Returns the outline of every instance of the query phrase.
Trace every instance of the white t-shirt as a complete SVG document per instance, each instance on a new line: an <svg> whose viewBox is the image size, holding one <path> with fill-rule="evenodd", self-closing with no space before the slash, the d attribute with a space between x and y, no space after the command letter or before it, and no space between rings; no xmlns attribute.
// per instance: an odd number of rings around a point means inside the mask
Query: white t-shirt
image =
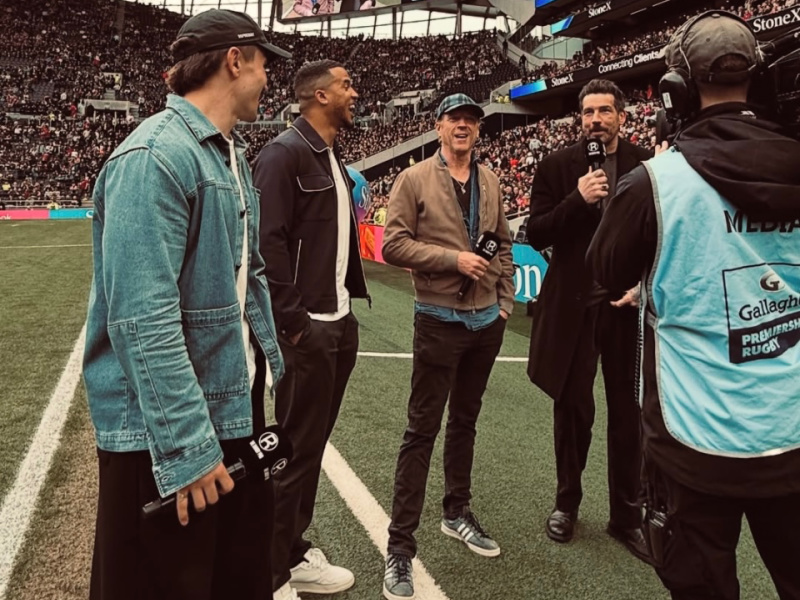
<svg viewBox="0 0 800 600"><path fill-rule="evenodd" d="M333 150L329 147L328 152L335 185L337 200L337 229L338 233L337 240L336 267L336 289L338 304L336 312L323 314L309 313L310 318L319 321L338 321L350 313L350 296L345 284L349 259L349 251L350 231L352 220L350 204L351 200L349 187L341 171Z"/></svg>
<svg viewBox="0 0 800 600"><path fill-rule="evenodd" d="M241 312L241 324L245 349L250 388L252 389L255 381L256 369L255 351L250 338L251 331L245 315L245 309L249 260L248 225L247 215L244 217L244 236L242 248L241 265L237 273L236 289ZM238 169L238 164L233 140L228 138L231 168L236 179L239 195L241 210L246 210L243 191Z"/></svg>

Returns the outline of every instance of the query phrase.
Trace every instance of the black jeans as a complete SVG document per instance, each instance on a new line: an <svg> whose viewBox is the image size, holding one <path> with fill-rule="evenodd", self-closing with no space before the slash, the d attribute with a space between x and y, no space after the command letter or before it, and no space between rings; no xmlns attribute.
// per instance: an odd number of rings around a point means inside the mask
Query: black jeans
<svg viewBox="0 0 800 600"><path fill-rule="evenodd" d="M418 314L415 318L414 353L411 392L408 409L408 424L399 453L396 470L392 518L389 530L388 552L416 556L416 542L413 535L418 526L423 505L431 455L449 396L449 412L446 427L444 454L445 495L443 501L444 517L453 518L469 505L476 424L481 409L482 399L493 365L501 347L506 321L500 317L491 326L472 332L459 323L446 323L427 315Z"/></svg>
<svg viewBox="0 0 800 600"><path fill-rule="evenodd" d="M601 359L608 411L607 439L610 521L615 527L626 528L639 527L641 520L639 506L641 456L640 441L640 410L636 399L635 374L638 323L636 311L630 308L615 308L603 300L603 304L586 308L580 340L576 348L566 385L560 396L554 403L554 435L558 485L555 508L567 512L577 511L582 499L581 475L586 466L595 414L593 390L599 355Z"/></svg>
<svg viewBox="0 0 800 600"><path fill-rule="evenodd" d="M336 422L347 383L356 362L359 339L357 318L351 313L336 322L311 321L310 326L295 346L284 339L279 340L287 371L276 389L275 402L276 419L293 444L294 455L288 466L274 477L275 495L275 530L272 547L273 575L273 589L277 590L290 579L290 569L300 563L312 545L302 537L312 521L324 449Z"/></svg>
<svg viewBox="0 0 800 600"><path fill-rule="evenodd" d="M234 490L202 513L190 512L190 522L185 528L179 524L176 511L146 520L142 518L142 506L158 497L148 451L120 453L99 450L99 498L89 600L226 600L233 598L248 600L272 598L270 545L273 519L273 495L271 482L249 478L236 482ZM254 427L257 431L264 428L264 358L260 353L258 373L253 391ZM232 463L248 450L249 439L221 441L226 464Z"/></svg>
<svg viewBox="0 0 800 600"><path fill-rule="evenodd" d="M756 546L782 600L800 600L800 493L778 498L749 499L711 496L688 488L660 472L660 481L666 494L668 526L672 533L667 538L663 567L656 571L674 600L739 600L740 594L736 570L736 549L740 536L743 514L747 518Z"/></svg>

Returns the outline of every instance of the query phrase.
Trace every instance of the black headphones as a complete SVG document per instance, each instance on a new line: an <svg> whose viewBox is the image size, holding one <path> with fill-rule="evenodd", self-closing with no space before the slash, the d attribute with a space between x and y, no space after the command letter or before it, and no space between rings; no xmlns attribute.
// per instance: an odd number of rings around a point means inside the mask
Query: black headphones
<svg viewBox="0 0 800 600"><path fill-rule="evenodd" d="M667 59L671 61L666 72L659 82L658 88L665 110L667 119L674 123L683 124L697 112L700 106L699 95L684 48L685 38L694 25L704 19L716 15L736 20L744 25L751 34L756 50L756 63L749 68L746 73L721 73L713 77L714 83L735 83L749 77L761 67L763 57L758 49L758 43L747 22L734 13L720 10L710 10L694 17L682 25L665 48ZM672 51L677 36L677 52Z"/></svg>

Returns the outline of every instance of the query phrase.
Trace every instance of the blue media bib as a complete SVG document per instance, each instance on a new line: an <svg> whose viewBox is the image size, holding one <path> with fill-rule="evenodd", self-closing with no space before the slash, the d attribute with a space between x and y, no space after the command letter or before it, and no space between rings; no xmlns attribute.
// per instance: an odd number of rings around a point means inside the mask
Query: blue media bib
<svg viewBox="0 0 800 600"><path fill-rule="evenodd" d="M659 238L654 267L644 287L643 295L655 334L657 376L662 413L669 433L678 441L698 451L710 454L743 458L778 454L800 447L800 224L754 221L720 195L694 171L679 151L672 149L645 163L652 182L658 217Z"/></svg>

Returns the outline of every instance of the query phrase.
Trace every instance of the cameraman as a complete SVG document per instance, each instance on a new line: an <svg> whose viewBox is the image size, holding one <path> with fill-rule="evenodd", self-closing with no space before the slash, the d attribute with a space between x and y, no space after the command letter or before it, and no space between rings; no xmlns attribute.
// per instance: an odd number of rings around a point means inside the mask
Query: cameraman
<svg viewBox="0 0 800 600"><path fill-rule="evenodd" d="M746 515L759 552L783 600L800 598L800 284L800 143L784 135L779 126L761 118L745 100L760 59L756 41L746 24L732 14L714 10L690 21L677 31L664 52L669 72L662 82L684 78L695 104L687 109L697 114L677 137L674 146L630 173L619 185L618 195L610 202L586 257L597 281L607 289L620 292L632 288L642 277L643 381L643 441L647 479L646 531L657 572L674 599L739 599L735 560L742 515Z"/></svg>

